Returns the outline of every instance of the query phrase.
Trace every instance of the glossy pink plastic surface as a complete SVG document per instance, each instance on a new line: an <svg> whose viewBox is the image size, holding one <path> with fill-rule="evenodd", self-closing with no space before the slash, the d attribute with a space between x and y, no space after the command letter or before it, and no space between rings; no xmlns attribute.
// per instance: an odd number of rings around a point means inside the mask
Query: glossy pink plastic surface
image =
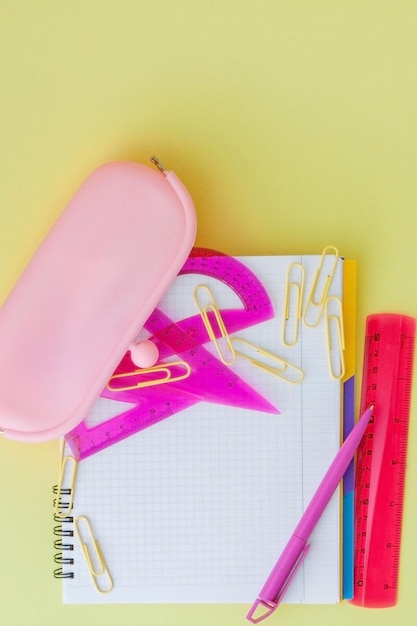
<svg viewBox="0 0 417 626"><path fill-rule="evenodd" d="M279 410L248 384L204 346L210 339L200 314L174 321L158 306L144 324L151 337L150 343L158 353L160 366L174 356L192 369L188 377L169 384L135 388L136 384L144 381L146 377L155 378L155 373L135 374L135 365L144 366L135 361L138 351L143 354L143 342L130 349L130 353L125 355L115 371L117 378L112 378L110 388L104 388L101 395L105 398L126 403L128 409L98 424L89 425L86 419L64 436L76 459L82 460L201 401L278 414ZM195 274L217 279L234 291L241 301L240 307L220 310L229 333L233 333L265 321L274 317L274 309L268 293L254 273L236 258L217 254L201 248L194 248L178 274ZM184 372L183 368L171 370L173 377ZM213 329L219 339L221 330L218 326ZM126 382L131 389L126 389Z"/></svg>
<svg viewBox="0 0 417 626"><path fill-rule="evenodd" d="M93 172L71 200L33 257L0 310L0 427L5 437L25 441L43 441L63 435L73 428L84 418L137 334L182 266L195 241L196 219L193 203L184 186L172 172L160 172L150 167L130 162L116 162L103 165Z"/></svg>

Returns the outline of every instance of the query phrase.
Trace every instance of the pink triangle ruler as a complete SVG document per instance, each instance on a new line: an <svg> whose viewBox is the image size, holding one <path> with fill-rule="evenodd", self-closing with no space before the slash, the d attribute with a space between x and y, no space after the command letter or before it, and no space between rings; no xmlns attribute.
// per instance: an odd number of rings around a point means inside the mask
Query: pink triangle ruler
<svg viewBox="0 0 417 626"><path fill-rule="evenodd" d="M65 437L75 457L81 460L126 438L201 401L211 402L272 413L280 412L204 346L209 340L206 330L199 314L176 322L172 320L160 309L156 309L144 325L159 350L159 363L175 354L190 366L191 372L187 378L178 382L141 388L119 390L106 387L101 395L106 398L128 403L133 406L102 423L89 427L85 420L69 433ZM179 274L200 274L220 280L237 294L242 304L241 308L221 310L221 315L230 334L272 318L274 313L270 298L257 276L236 258L202 248L195 248ZM114 373L132 372L136 369L127 353Z"/></svg>

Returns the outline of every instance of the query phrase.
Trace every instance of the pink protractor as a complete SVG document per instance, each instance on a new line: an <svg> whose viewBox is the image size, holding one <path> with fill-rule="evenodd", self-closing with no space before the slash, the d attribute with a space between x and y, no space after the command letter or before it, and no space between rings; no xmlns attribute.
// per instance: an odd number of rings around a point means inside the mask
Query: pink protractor
<svg viewBox="0 0 417 626"><path fill-rule="evenodd" d="M274 317L274 309L268 293L256 275L238 259L214 251L201 248L194 248L179 274L196 274L205 275L219 280L225 284L237 294L242 303L243 307L234 309L221 309L221 315L229 334L233 334L242 330L263 322ZM175 323L195 340L197 344L202 345L208 342L209 338L201 316L198 314ZM161 359L165 358L170 354L170 350L155 338ZM218 327L214 323L213 330L218 337L220 336Z"/></svg>

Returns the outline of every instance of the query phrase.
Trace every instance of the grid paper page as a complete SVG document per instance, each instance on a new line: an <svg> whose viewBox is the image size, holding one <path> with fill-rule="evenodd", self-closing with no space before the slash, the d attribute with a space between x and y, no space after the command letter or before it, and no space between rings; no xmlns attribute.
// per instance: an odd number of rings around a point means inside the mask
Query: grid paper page
<svg viewBox="0 0 417 626"><path fill-rule="evenodd" d="M202 402L80 462L75 491L73 516L86 515L90 520L114 581L114 590L103 596L94 589L78 540L74 536L74 566L67 566L75 575L63 581L63 600L68 603L251 603L264 583L285 544L339 447L340 437L341 383L329 375L324 319L315 329L300 325L299 338L294 348L283 347L281 333L286 273L290 262L301 262L306 270L305 297L308 293L320 256L290 257L240 257L261 281L274 304L275 318L242 331L236 335L295 364L304 371L302 385L291 385L239 358L231 368L245 381L281 410L280 416ZM331 603L339 601L340 555L340 522L339 497L335 494L311 537L311 550L285 596L285 603ZM159 307L175 321L197 313L191 292L196 284L209 284L220 309L243 306L236 294L222 282L204 276L186 275L177 278ZM103 421L120 411L120 404L100 397L88 419L91 424ZM343 287L343 261L339 260L329 293L341 298ZM215 353L213 345L207 342L206 347Z"/></svg>

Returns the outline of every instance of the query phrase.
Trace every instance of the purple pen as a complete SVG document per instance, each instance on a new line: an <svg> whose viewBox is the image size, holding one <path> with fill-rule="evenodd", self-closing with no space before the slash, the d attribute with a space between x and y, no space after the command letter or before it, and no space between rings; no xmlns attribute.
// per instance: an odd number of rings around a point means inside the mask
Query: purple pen
<svg viewBox="0 0 417 626"><path fill-rule="evenodd" d="M247 619L253 623L257 623L268 617L275 611L309 550L310 546L307 542L335 490L347 469L360 443L372 414L374 406L370 406L363 414L342 445L328 469L321 482L284 549L255 601L247 615ZM260 606L266 610L256 618L255 613Z"/></svg>

